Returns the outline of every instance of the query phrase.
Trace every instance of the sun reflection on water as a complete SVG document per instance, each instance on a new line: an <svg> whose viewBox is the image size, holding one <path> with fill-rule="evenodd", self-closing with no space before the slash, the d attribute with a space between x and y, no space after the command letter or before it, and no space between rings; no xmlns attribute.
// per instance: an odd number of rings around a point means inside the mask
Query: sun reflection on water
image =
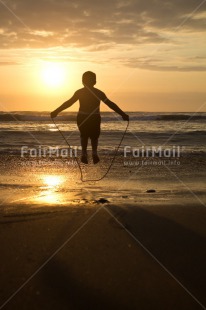
<svg viewBox="0 0 206 310"><path fill-rule="evenodd" d="M47 175L42 177L44 184L49 188L54 188L54 189L59 187L62 183L63 185L64 180L63 176L55 175Z"/></svg>
<svg viewBox="0 0 206 310"><path fill-rule="evenodd" d="M61 204L65 203L65 200L64 193L61 192L61 186L62 188L65 181L65 177L62 175L43 175L41 178L41 180L43 184L42 188L41 186L42 191L40 195L36 197L35 201L39 203L54 204Z"/></svg>
<svg viewBox="0 0 206 310"><path fill-rule="evenodd" d="M58 130L54 124L49 124L48 126L48 130L51 131L58 131Z"/></svg>

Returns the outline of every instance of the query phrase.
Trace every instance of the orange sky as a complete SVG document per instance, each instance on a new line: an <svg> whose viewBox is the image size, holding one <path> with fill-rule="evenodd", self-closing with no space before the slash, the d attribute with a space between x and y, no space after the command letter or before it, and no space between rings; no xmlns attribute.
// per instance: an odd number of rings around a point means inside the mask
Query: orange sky
<svg viewBox="0 0 206 310"><path fill-rule="evenodd" d="M75 90L82 87L81 80L82 72L90 70L97 73L97 87L103 90L109 98L125 110L132 111L206 111L206 93L205 89L206 73L206 31L205 27L206 5L194 0L146 1L127 0L123 1L109 0L102 2L87 0L68 1L46 0L31 2L27 0L16 1L10 0L4 0L0 5L0 63L1 67L0 74L1 87L0 98L0 110L39 110L50 111L72 96ZM78 110L77 102L70 110Z"/></svg>

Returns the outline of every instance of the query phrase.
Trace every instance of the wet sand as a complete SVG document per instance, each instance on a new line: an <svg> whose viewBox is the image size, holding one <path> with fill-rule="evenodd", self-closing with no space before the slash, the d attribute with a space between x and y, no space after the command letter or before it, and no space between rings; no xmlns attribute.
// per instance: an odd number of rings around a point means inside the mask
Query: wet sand
<svg viewBox="0 0 206 310"><path fill-rule="evenodd" d="M204 158L194 158L191 166L191 158L183 159L180 167L170 167L171 171L165 168L149 167L143 169L123 167L120 171L121 158L117 161L109 177L100 183L89 182L84 184L76 180L79 174L75 166L68 175L64 167L36 166L22 165L21 159L13 158L4 159L0 160L2 168L1 183L0 241L1 247L1 279L0 292L2 309L147 309L202 309L206 306L205 289L206 269L205 265L206 255L206 217L204 183L205 179L205 169ZM56 178L44 178L48 176L61 176L60 181L55 183ZM154 193L147 193L147 189L155 189Z"/></svg>

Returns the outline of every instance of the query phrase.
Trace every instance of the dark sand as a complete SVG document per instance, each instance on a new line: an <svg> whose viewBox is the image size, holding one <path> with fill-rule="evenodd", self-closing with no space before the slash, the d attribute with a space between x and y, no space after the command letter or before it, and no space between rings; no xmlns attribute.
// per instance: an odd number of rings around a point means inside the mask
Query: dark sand
<svg viewBox="0 0 206 310"><path fill-rule="evenodd" d="M37 168L24 170L16 164L14 169L10 160L10 172L2 173L2 195L0 235L1 252L0 259L1 276L0 283L0 309L112 309L169 310L178 309L185 310L206 309L206 216L203 169L200 165L201 161L196 163L196 173L191 179L191 167L185 159L185 168L174 168L184 184L176 182L165 168L158 176L156 168L147 169L134 175L126 182L130 173L126 167L122 174L115 168L109 179L101 183L84 185L69 183L69 189L36 187L37 180L33 173L38 173ZM52 192L58 199L53 203L48 198ZM102 204L98 202L101 196L107 199L108 203ZM146 193L146 189L156 188L156 193ZM46 169L40 173L49 173ZM21 185L17 192L17 183Z"/></svg>

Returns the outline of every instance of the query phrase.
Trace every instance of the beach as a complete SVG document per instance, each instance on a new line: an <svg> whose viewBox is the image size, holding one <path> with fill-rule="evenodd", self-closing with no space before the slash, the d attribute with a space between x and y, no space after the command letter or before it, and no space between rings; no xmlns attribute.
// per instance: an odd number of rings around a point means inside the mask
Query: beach
<svg viewBox="0 0 206 310"><path fill-rule="evenodd" d="M55 146L57 133L51 125L41 124L42 128L35 135L33 122L3 123L4 130L2 134L5 139L1 149L0 160L1 177L0 188L1 193L0 222L1 265L0 309L160 309L206 309L205 287L206 269L205 265L206 255L206 213L205 174L206 168L202 121L194 122L190 129L189 139L186 130L177 138L173 137L171 154L153 155L151 147L146 157L142 144L132 140L133 135L147 139L149 147L161 145L173 133L162 128L162 134L158 135L159 125L150 126L144 134L137 131L127 134L120 150L107 176L99 182L93 180L101 178L107 170L114 156L114 146L123 132L110 124L112 132L102 132L103 139L100 143L100 164L94 165L91 160L91 153L89 149L89 165L80 164L85 182L80 181L80 172L74 156L60 156L56 153L31 156L30 151L21 154L21 146L27 146L28 150L40 150L31 138L26 139L25 128L40 140L42 149ZM178 145L185 147L178 155ZM172 129L171 121L165 127ZM152 141L156 131L157 141ZM16 126L16 132L8 126ZM67 127L63 133L69 134ZM48 132L43 130L48 125ZM145 119L141 125L146 126ZM66 146L62 144L60 150Z"/></svg>
<svg viewBox="0 0 206 310"><path fill-rule="evenodd" d="M202 309L206 303L205 296L205 241L206 233L205 224L206 220L204 184L205 180L205 162L202 156L187 157L180 159L180 165L167 166L147 165L132 167L124 166L124 158L118 157L108 177L100 182L87 182L82 184L77 166L68 169L68 165L52 164L49 158L37 163L34 159L30 160L15 156L1 157L1 198L1 301L1 305L14 295L5 305L4 309L57 309L115 309ZM62 182L51 182L59 176ZM156 192L146 192L152 189Z"/></svg>

